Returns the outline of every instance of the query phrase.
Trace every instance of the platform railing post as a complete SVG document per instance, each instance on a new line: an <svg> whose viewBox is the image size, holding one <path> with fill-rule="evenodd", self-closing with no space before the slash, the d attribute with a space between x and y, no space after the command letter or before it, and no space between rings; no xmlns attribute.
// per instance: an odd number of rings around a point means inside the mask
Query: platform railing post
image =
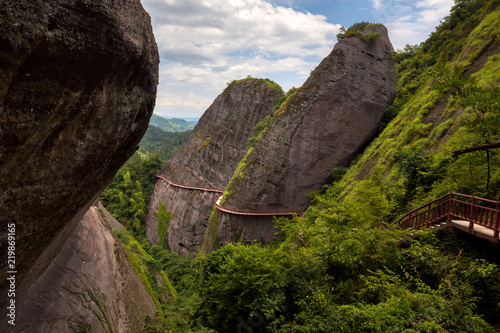
<svg viewBox="0 0 500 333"><path fill-rule="evenodd" d="M427 207L427 215L426 228L428 228L430 224L430 208L431 204L428 204Z"/></svg>
<svg viewBox="0 0 500 333"><path fill-rule="evenodd" d="M451 226L452 222L452 209L453 197L453 193L451 192L448 200L447 219L447 225L448 227Z"/></svg>
<svg viewBox="0 0 500 333"><path fill-rule="evenodd" d="M474 223L474 216L475 202L475 198L473 195L472 200L471 207L470 218L469 229L473 229Z"/></svg>
<svg viewBox="0 0 500 333"><path fill-rule="evenodd" d="M496 209L496 222L494 232L494 237L497 238L499 237L500 219L500 202L497 202Z"/></svg>

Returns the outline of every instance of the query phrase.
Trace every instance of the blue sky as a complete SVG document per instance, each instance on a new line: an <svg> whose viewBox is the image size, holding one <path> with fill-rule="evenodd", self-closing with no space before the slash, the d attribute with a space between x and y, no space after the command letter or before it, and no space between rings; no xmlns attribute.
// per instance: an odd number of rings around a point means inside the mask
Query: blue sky
<svg viewBox="0 0 500 333"><path fill-rule="evenodd" d="M151 16L155 37L159 47L161 61L160 68L160 82L155 113L163 116L200 117L230 81L251 76L271 79L281 85L285 91L293 86L298 87L306 80L309 74L333 49L340 26L349 26L357 22L366 21L386 24L394 49L401 49L407 44L418 44L426 39L444 17L449 13L454 0L369 0L363 1L329 0L141 0L144 6Z"/></svg>

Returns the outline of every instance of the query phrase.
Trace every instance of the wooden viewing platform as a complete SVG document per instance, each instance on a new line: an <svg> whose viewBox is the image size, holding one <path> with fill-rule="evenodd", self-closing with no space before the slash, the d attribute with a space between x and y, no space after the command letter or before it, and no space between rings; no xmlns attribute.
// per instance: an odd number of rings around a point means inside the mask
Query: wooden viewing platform
<svg viewBox="0 0 500 333"><path fill-rule="evenodd" d="M483 238L495 243L500 243L499 239L500 223L500 201L496 201L452 192L417 208L411 211L395 223L402 229L415 229L423 227L435 229L450 228L450 227L467 232L481 238Z"/></svg>

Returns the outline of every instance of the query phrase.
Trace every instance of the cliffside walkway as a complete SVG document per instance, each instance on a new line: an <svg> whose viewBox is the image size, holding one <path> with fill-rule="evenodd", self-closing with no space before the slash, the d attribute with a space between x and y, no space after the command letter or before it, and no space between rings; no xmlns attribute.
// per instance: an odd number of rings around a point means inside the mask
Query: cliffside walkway
<svg viewBox="0 0 500 333"><path fill-rule="evenodd" d="M214 204L217 209L223 212L236 215L251 216L291 216L296 214L301 216L302 212L298 211L262 211L240 210L228 208L225 208L220 205L220 202L223 196L223 190L211 188L182 184L174 182L165 177L161 175L156 175L156 177L168 183L169 185L181 188L188 189L203 191L208 192L220 193L216 200Z"/></svg>
<svg viewBox="0 0 500 333"><path fill-rule="evenodd" d="M423 227L437 229L452 227L469 233L481 238L487 239L493 242L500 243L499 237L500 227L500 201L496 201L452 192L417 208L411 211L395 223L402 229L419 228Z"/></svg>
<svg viewBox="0 0 500 333"><path fill-rule="evenodd" d="M161 175L156 175L156 177L165 181L169 184L176 187L187 189L199 190L202 191L219 193L223 193L223 191L222 189L218 189L202 187L198 186L186 185L174 182Z"/></svg>

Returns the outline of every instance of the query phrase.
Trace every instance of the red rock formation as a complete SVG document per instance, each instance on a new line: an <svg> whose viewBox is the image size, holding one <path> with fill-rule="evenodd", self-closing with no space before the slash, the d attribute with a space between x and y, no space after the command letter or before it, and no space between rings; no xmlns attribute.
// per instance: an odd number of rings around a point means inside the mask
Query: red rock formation
<svg viewBox="0 0 500 333"><path fill-rule="evenodd" d="M230 84L206 111L190 135L172 158L167 163L161 172L163 176L178 183L211 188L224 188L233 174L235 168L247 150L247 140L252 134L254 126L265 117L273 113L272 103L283 95L280 87L259 79L247 79ZM146 236L151 243L159 243L158 221L155 213L161 202L165 203L172 215L167 235L169 247L179 253L190 255L201 247L211 209L218 193L183 189L169 185L164 181L158 181L151 197L146 225Z"/></svg>
<svg viewBox="0 0 500 333"><path fill-rule="evenodd" d="M372 32L380 34L380 39L370 44L357 37L345 38L337 44L329 56L322 61L301 88L290 98L285 107L276 113L266 131L246 159L245 167L240 174L234 177L226 189L230 193L222 199L224 207L235 209L252 210L286 211L305 210L307 203L305 196L308 190L318 190L326 183L333 168L347 165L375 134L386 109L396 96L396 77L391 53L393 49L384 26L372 25L363 30L364 34ZM219 242L233 241L234 235L244 235L244 240L268 240L273 231L273 224L270 217L265 224L262 218L241 217L219 212L217 235ZM208 235L207 242L215 237ZM207 244L208 249L214 244Z"/></svg>
<svg viewBox="0 0 500 333"><path fill-rule="evenodd" d="M159 57L149 17L138 0L92 1L70 0L0 0L0 227L0 257L7 258L6 224L15 224L17 285L16 298L18 302L58 254L99 192L106 186L121 165L132 155L147 127L155 102ZM6 300L6 284L2 283L0 289L2 308ZM0 260L0 268L2 280L7 269L7 260Z"/></svg>
<svg viewBox="0 0 500 333"><path fill-rule="evenodd" d="M72 332L70 328L91 327L91 332L109 332L109 326L116 332L140 332L143 328L143 316L154 316L156 309L155 303L146 290L140 278L128 261L126 253L121 243L115 239L111 231L121 227L112 218L104 219L99 212L97 206L92 206L82 219L74 233L65 243L61 251L49 266L31 287L19 305L19 317L14 332Z"/></svg>

